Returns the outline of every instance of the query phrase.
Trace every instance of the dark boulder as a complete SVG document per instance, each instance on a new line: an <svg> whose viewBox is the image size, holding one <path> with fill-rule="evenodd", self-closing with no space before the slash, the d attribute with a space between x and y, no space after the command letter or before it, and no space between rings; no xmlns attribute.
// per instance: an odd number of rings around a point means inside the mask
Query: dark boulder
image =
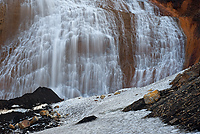
<svg viewBox="0 0 200 134"><path fill-rule="evenodd" d="M0 100L0 109L12 109L12 106L15 105L19 105L20 108L25 108L30 109L34 106L46 103L49 104L58 102L62 101L62 99L58 97L59 96L50 89L45 87L40 87L36 89L33 93L29 93L25 94L21 97L13 98L15 99L5 100Z"/></svg>
<svg viewBox="0 0 200 134"><path fill-rule="evenodd" d="M140 110L148 107L146 107L147 105L145 103L143 98L139 99L139 100L134 102L130 105L126 107L122 110L123 112L134 111Z"/></svg>
<svg viewBox="0 0 200 134"><path fill-rule="evenodd" d="M89 122L90 122L96 119L97 117L93 115L93 116L84 117L84 118L77 123L78 124Z"/></svg>

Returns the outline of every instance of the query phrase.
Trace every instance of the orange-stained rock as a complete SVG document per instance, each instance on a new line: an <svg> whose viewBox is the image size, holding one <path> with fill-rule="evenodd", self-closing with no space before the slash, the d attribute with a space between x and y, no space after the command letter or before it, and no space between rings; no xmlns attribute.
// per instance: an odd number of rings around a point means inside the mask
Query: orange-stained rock
<svg viewBox="0 0 200 134"><path fill-rule="evenodd" d="M161 96L160 97L160 92L157 90L154 91L144 95L144 98L143 96L145 104L150 104L154 103L159 100Z"/></svg>
<svg viewBox="0 0 200 134"><path fill-rule="evenodd" d="M9 124L9 128L14 129L15 129L15 126L11 124Z"/></svg>
<svg viewBox="0 0 200 134"><path fill-rule="evenodd" d="M22 24L28 21L32 19L30 18L34 18L31 15L31 10L25 7L21 6L21 4L26 0L6 0L4 4L2 3L0 3L0 46L7 40L12 40L12 39L18 32L19 27L23 29L25 29L26 28L24 24Z"/></svg>
<svg viewBox="0 0 200 134"><path fill-rule="evenodd" d="M26 120L23 120L23 121L19 123L20 130L21 129L22 129L26 128L30 126L30 121Z"/></svg>
<svg viewBox="0 0 200 134"><path fill-rule="evenodd" d="M49 116L49 111L47 110L42 110L41 112L40 110L40 115L43 116Z"/></svg>
<svg viewBox="0 0 200 134"><path fill-rule="evenodd" d="M105 98L105 95L101 95L100 98L103 99Z"/></svg>
<svg viewBox="0 0 200 134"><path fill-rule="evenodd" d="M150 91L154 91L151 89L147 90Z"/></svg>
<svg viewBox="0 0 200 134"><path fill-rule="evenodd" d="M39 120L37 116L35 116L31 119L30 123L31 125L38 121Z"/></svg>
<svg viewBox="0 0 200 134"><path fill-rule="evenodd" d="M176 17L179 19L181 28L182 28L187 38L187 43L185 47L185 53L186 51L185 57L185 61L184 68L186 68L190 66L199 62L200 60L200 16L200 1L198 0L154 0L149 0L160 8L162 14L165 15Z"/></svg>
<svg viewBox="0 0 200 134"><path fill-rule="evenodd" d="M113 94L116 95L117 95L121 93L120 91L117 91Z"/></svg>

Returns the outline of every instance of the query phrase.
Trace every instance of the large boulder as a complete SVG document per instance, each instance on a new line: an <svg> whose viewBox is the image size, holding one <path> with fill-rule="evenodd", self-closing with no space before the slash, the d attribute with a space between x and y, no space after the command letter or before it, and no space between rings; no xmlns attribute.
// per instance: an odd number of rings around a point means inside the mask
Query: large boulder
<svg viewBox="0 0 200 134"><path fill-rule="evenodd" d="M25 94L21 97L13 98L15 99L5 100L0 100L0 109L12 109L14 105L17 105L18 107L30 109L34 106L46 103L49 104L58 102L62 101L62 99L58 97L59 96L50 89L45 87L40 87L36 89L33 93L29 93Z"/></svg>

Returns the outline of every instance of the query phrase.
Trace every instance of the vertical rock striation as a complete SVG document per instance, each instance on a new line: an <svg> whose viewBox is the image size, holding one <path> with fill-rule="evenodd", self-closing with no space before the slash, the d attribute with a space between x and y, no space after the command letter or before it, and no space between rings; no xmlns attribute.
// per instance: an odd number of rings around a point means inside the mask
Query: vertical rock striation
<svg viewBox="0 0 200 134"><path fill-rule="evenodd" d="M8 0L6 3L8 4L2 3L0 3L0 13L1 11L0 16L0 43L1 45L5 42L7 38L10 38L15 35L15 34L19 27L20 23L20 1L14 1Z"/></svg>
<svg viewBox="0 0 200 134"><path fill-rule="evenodd" d="M83 0L79 1L73 0L72 1L62 0L1 0L2 14L1 18L3 19L1 26L0 43L5 44L0 50L0 97L7 98L12 98L32 91L39 86L43 86L50 87L60 95L69 98L82 95L84 96L109 93L125 87L139 87L147 85L182 70L184 61L184 53L185 35L177 23L176 18L167 16L161 16L159 9L147 0L142 1L138 0L127 1L121 0L103 0L91 1Z"/></svg>
<svg viewBox="0 0 200 134"><path fill-rule="evenodd" d="M185 47L185 53L186 51L185 58L185 62L184 67L186 68L200 61L200 53L199 55L200 49L200 5L200 1L198 0L149 0L152 2L157 5L160 9L162 11L163 15L167 15L171 16L176 17L178 18L180 22L180 26L181 26L184 32L187 37L187 43Z"/></svg>

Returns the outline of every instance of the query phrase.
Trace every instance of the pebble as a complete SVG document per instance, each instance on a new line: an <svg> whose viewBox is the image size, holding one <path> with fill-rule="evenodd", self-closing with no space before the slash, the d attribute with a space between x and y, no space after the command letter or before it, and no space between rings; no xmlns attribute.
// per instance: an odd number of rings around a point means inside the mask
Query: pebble
<svg viewBox="0 0 200 134"><path fill-rule="evenodd" d="M42 110L41 112L40 110L40 115L43 116L49 116L49 111L47 110Z"/></svg>
<svg viewBox="0 0 200 134"><path fill-rule="evenodd" d="M101 95L100 98L103 99L105 98L105 95Z"/></svg>
<svg viewBox="0 0 200 134"><path fill-rule="evenodd" d="M14 129L15 129L15 126L11 124L9 124L9 128Z"/></svg>
<svg viewBox="0 0 200 134"><path fill-rule="evenodd" d="M113 94L116 95L120 94L120 92L118 91Z"/></svg>
<svg viewBox="0 0 200 134"><path fill-rule="evenodd" d="M55 109L60 107L58 106L57 104L54 108Z"/></svg>

